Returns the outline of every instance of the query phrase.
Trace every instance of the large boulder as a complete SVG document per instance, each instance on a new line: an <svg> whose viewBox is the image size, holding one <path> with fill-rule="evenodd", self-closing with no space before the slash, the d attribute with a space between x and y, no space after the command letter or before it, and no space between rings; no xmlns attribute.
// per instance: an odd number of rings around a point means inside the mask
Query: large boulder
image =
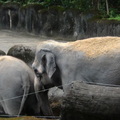
<svg viewBox="0 0 120 120"><path fill-rule="evenodd" d="M73 82L75 83L71 83L68 87L67 92L68 93L64 94L61 112L61 120L120 120L120 86L114 86L116 85L111 86L105 85L105 86L100 84L94 85L78 82Z"/></svg>
<svg viewBox="0 0 120 120"><path fill-rule="evenodd" d="M8 55L13 56L22 60L30 66L32 65L35 55L35 48L29 46L21 45L16 45L12 47L8 50L7 56Z"/></svg>
<svg viewBox="0 0 120 120"><path fill-rule="evenodd" d="M54 87L50 89L48 93L49 101L50 101L50 105L52 109L55 116L59 116L61 111L61 106L64 92L62 91L64 90L62 90L57 87Z"/></svg>
<svg viewBox="0 0 120 120"><path fill-rule="evenodd" d="M0 56L5 55L7 54L3 51L1 50L0 50Z"/></svg>

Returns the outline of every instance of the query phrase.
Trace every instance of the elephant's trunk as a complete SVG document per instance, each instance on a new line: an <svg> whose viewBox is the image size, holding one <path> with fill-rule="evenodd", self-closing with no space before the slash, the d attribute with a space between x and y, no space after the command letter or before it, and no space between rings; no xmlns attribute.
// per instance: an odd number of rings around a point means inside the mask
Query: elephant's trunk
<svg viewBox="0 0 120 120"><path fill-rule="evenodd" d="M35 77L35 81L34 86L36 95L38 102L38 104L42 113L44 114L42 115L51 116L53 115L53 113L49 103L48 96L48 90L45 90L43 85L40 80L37 79L37 77Z"/></svg>

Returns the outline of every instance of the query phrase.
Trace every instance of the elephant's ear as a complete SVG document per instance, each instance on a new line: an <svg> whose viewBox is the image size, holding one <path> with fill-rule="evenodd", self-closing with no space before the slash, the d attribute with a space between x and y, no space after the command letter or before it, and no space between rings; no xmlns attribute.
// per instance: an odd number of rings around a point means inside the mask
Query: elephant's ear
<svg viewBox="0 0 120 120"><path fill-rule="evenodd" d="M55 56L54 55L51 51L47 50L43 50L45 53L42 58L42 62L45 68L46 68L46 72L47 72L49 78L51 78L55 72L56 70Z"/></svg>
<svg viewBox="0 0 120 120"><path fill-rule="evenodd" d="M46 70L49 78L51 78L55 72L56 70L55 55L54 57L53 53L50 53L50 52L46 54Z"/></svg>

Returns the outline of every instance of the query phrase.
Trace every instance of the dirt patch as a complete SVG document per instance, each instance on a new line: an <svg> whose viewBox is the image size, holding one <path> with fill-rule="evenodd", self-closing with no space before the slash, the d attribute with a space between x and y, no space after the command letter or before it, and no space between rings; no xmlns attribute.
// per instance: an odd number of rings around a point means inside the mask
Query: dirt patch
<svg viewBox="0 0 120 120"><path fill-rule="evenodd" d="M56 38L49 37L37 35L31 33L16 31L4 30L0 30L0 50L2 50L7 53L10 48L15 45L24 45L33 47L37 47L35 46L38 45L39 42L47 40L52 39L59 41L64 41L68 40L68 39L56 37Z"/></svg>

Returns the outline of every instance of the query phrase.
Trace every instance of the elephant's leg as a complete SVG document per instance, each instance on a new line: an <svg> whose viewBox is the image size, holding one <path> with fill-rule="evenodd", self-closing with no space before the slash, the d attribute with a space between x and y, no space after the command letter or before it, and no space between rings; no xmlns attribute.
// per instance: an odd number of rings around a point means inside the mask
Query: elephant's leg
<svg viewBox="0 0 120 120"><path fill-rule="evenodd" d="M2 103L1 101L0 106L0 115L1 115L5 114L4 110L1 103Z"/></svg>
<svg viewBox="0 0 120 120"><path fill-rule="evenodd" d="M13 86L13 88L12 88L8 91L7 89L2 96L2 102L3 100L2 104L3 103L2 105L4 110L6 114L13 115L18 115L21 103L23 97L23 93L24 91L20 88L22 87L16 86L18 87Z"/></svg>
<svg viewBox="0 0 120 120"><path fill-rule="evenodd" d="M18 115L21 103L21 99L23 98L14 98L16 99L9 100L5 100L4 103L3 108L6 114L12 115L16 115L14 116Z"/></svg>

